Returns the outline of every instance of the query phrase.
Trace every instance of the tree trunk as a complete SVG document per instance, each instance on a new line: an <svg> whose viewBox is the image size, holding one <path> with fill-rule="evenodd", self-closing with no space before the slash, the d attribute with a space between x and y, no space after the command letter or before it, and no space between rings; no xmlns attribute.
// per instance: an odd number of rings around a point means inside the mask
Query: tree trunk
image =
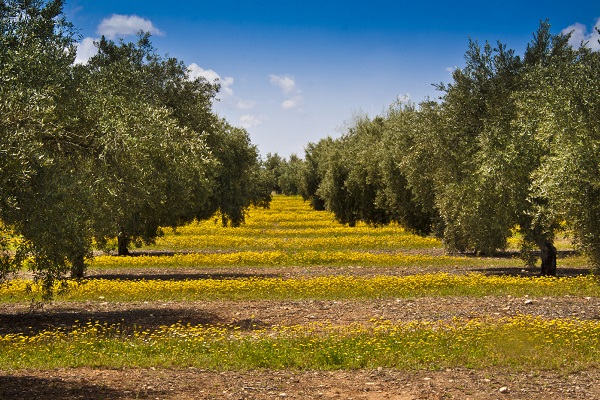
<svg viewBox="0 0 600 400"><path fill-rule="evenodd" d="M541 252L541 275L548 276L556 276L557 260L557 251L552 241L548 240L543 240L539 245Z"/></svg>
<svg viewBox="0 0 600 400"><path fill-rule="evenodd" d="M129 256L130 254L128 248L129 242L129 238L123 231L119 232L117 239L118 241L118 256Z"/></svg>
<svg viewBox="0 0 600 400"><path fill-rule="evenodd" d="M84 257L84 253L82 252L77 254L72 258L71 263L71 278L74 278L79 279L84 277L85 265Z"/></svg>

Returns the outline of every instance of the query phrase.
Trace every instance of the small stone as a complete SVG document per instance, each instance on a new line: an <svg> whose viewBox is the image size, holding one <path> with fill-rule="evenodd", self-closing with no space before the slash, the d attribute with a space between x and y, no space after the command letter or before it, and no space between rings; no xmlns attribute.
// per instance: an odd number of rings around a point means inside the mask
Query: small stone
<svg viewBox="0 0 600 400"><path fill-rule="evenodd" d="M509 391L508 387L501 387L499 390L499 392L505 394L505 393L509 393Z"/></svg>
<svg viewBox="0 0 600 400"><path fill-rule="evenodd" d="M523 303L527 305L529 304L531 304L534 302L530 299L527 300Z"/></svg>

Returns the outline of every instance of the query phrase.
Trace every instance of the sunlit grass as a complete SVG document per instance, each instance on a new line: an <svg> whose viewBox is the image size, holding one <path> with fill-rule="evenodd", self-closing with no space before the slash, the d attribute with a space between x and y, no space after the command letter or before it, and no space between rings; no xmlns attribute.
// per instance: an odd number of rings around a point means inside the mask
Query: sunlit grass
<svg viewBox="0 0 600 400"><path fill-rule="evenodd" d="M403 267L429 267L438 269L444 267L449 271L457 267L470 267L482 269L518 267L523 267L521 259L514 257L474 257L421 254L417 252L410 253L381 251L377 252L361 251L319 251L315 250L291 251L274 250L272 251L237 251L182 253L171 255L141 255L133 257L103 256L97 256L90 263L91 268L98 269L147 268L199 268L224 266L233 267L240 267L241 272L245 266L360 266ZM560 266L564 268L571 267L581 267L586 265L587 259L583 256L572 256L558 259Z"/></svg>
<svg viewBox="0 0 600 400"><path fill-rule="evenodd" d="M404 276L378 276L374 277L328 276L289 279L277 278L207 279L185 280L123 280L89 279L82 282L70 281L68 290L56 296L56 300L77 301L98 300L123 302L127 301L176 300L288 300L311 299L368 299L431 296L469 296L473 297L490 296L562 296L566 295L581 296L600 296L600 286L595 278L590 276L582 276L570 278L491 276L485 276L481 274L455 275L441 273ZM26 301L25 287L30 282L17 280L0 289L0 301ZM33 294L39 293L39 288L33 285L31 289Z"/></svg>
<svg viewBox="0 0 600 400"><path fill-rule="evenodd" d="M371 324L354 324L343 326L328 324L313 324L301 326L280 326L252 331L244 331L226 326L194 326L177 324L153 330L130 330L118 325L103 325L91 322L67 331L61 329L46 331L33 336L13 334L0 337L0 368L4 370L31 368L43 369L75 367L199 367L213 370L266 368L273 369L346 369L386 367L405 369L434 369L458 367L480 368L491 367L503 367L512 370L581 369L598 367L600 358L600 322L571 319L547 320L526 316L502 319L478 319L431 322L420 321L400 322L373 320Z"/></svg>
<svg viewBox="0 0 600 400"><path fill-rule="evenodd" d="M142 268L148 266L165 268L180 267L191 268L209 266L339 266L358 265L395 267L418 266L447 267L450 271L453 266L480 267L485 268L523 266L522 261L517 257L469 257L444 255L443 244L439 239L414 235L395 224L379 227L371 227L361 223L354 228L338 224L330 212L313 210L298 196L274 196L270 209L250 208L245 224L238 228L222 227L219 218L194 223L175 229L165 228L163 236L157 239L156 244L140 249L176 252L189 252L197 254L186 254L171 258L145 257L124 259L99 257L92 263L92 268ZM585 267L588 261L583 255L559 259L559 267ZM516 236L509 241L509 250L515 251L519 238ZM561 239L558 244L561 249L567 249L571 242Z"/></svg>
<svg viewBox="0 0 600 400"><path fill-rule="evenodd" d="M92 260L90 269L106 275L109 270L118 276L131 270L160 270L162 278L182 268L198 270L193 279L99 279L67 280L65 291L56 290L55 300L78 302L211 301L376 299L454 296L459 297L505 296L556 297L563 296L600 297L600 286L596 278L587 276L553 278L545 277L490 276L466 271L503 272L523 267L518 257L485 257L444 255L442 243L438 239L413 235L396 225L374 228L363 224L350 228L336 223L331 213L314 211L298 197L275 196L270 210L251 209L246 224L238 228L222 228L217 220L198 222L173 230L168 228L155 245L141 248L149 253L132 257L98 256ZM44 330L37 334L12 334L0 336L0 370L87 367L197 367L215 370L264 368L277 369L345 369L386 367L403 369L476 368L500 367L512 370L579 369L600 367L600 321L568 319L547 320L525 316L504 319L459 319L434 322L373 320L371 324L337 325L330 323L272 327L246 331L227 325L208 326L172 325L153 330L137 327L86 322L74 327ZM0 288L0 303L28 302L40 296L40 288L29 280L15 279ZM316 276L273 277L268 271L290 271L294 266L322 271ZM559 269L585 266L587 262L583 255L558 259ZM228 279L211 278L215 268L223 268L225 276L245 276L251 267L253 273L262 276ZM352 268L372 268L365 276L343 275ZM391 271L396 268L406 276L372 275ZM559 249L569 249L570 243L565 239L559 242ZM166 251L171 255L151 255L152 250ZM511 239L509 250L514 250L518 237ZM208 270L205 279L197 279Z"/></svg>
<svg viewBox="0 0 600 400"><path fill-rule="evenodd" d="M194 253L177 254L170 256L160 256L146 255L133 257L99 256L94 259L91 264L92 268L134 268L155 267L168 268L183 267L188 268L212 266L299 266L348 265L390 266L425 265L455 265L461 263L472 263L476 264L476 260L469 261L466 257L436 256L421 254L389 253L383 252L376 253L352 251L326 251L308 250L293 252L275 250L273 251L250 251Z"/></svg>
<svg viewBox="0 0 600 400"><path fill-rule="evenodd" d="M220 225L220 219L197 222L173 230L169 228L164 229L164 236L157 240L155 245L145 247L146 249L199 251L197 250L245 251L249 250L258 252L275 250L287 251L322 250L328 251L341 250L355 250L424 249L441 248L442 244L438 239L417 236L409 233L396 224L376 228L361 224L352 228L338 224L331 213L313 210L300 197L284 196L274 196L270 209L254 208L250 209L244 225L236 228L225 228Z"/></svg>

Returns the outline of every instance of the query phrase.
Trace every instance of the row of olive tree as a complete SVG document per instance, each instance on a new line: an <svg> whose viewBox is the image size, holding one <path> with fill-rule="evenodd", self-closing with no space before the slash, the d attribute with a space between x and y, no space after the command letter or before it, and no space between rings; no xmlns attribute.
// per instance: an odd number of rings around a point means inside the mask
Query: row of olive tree
<svg viewBox="0 0 600 400"><path fill-rule="evenodd" d="M300 173L303 161L295 154L291 154L288 159L282 157L277 153L268 153L265 160L263 162L263 166L266 174L266 178L273 193L289 195L298 195L299 193L298 183L300 178Z"/></svg>
<svg viewBox="0 0 600 400"><path fill-rule="evenodd" d="M447 250L488 254L505 248L513 230L518 226L524 238L523 253L531 263L534 248L540 248L542 274L556 275L555 235L566 223L595 266L600 266L600 114L600 54L584 46L574 49L568 44L569 36L551 35L549 23L542 23L521 58L500 43L494 48L488 43L482 48L472 40L465 55L465 68L454 70L452 83L438 86L443 94L438 101L425 101L418 105L400 102L391 106L386 114L375 118L358 116L345 134L335 141L329 138L307 145L305 159L299 169L298 192L315 207L330 209L339 221L351 225L361 221L376 225L394 221L419 234L433 234L442 237Z"/></svg>
<svg viewBox="0 0 600 400"><path fill-rule="evenodd" d="M97 43L98 53L84 65L75 65L75 31L62 14L63 0L3 0L0 6L0 282L26 263L49 291L56 279L71 271L72 276L81 277L94 246L105 247L112 238L118 238L118 253L125 256L131 243L151 243L160 233L160 227L175 226L197 219L206 219L220 212L223 224L238 225L243 222L245 209L251 204L268 205L271 193L256 148L251 144L247 132L218 118L210 108L219 87L202 79L192 79L185 65L176 59L160 57L152 47L148 34L140 34L137 43L114 42L103 38Z"/></svg>

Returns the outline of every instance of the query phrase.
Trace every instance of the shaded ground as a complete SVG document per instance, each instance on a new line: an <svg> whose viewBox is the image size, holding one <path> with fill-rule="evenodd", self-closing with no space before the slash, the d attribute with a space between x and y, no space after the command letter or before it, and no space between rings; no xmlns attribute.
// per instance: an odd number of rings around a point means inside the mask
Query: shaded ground
<svg viewBox="0 0 600 400"><path fill-rule="evenodd" d="M20 372L12 374L0 374L0 398L7 399L186 399L366 399L374 400L457 399L600 399L600 371L596 370L562 374L554 372L526 373L509 373L499 370L478 370L458 369L441 371L407 372L390 370L328 371L282 371L212 372L193 369L157 369L99 370L83 368L75 370L60 370L37 372Z"/></svg>
<svg viewBox="0 0 600 400"><path fill-rule="evenodd" d="M226 279L255 277L262 278L284 278L346 275L347 276L368 277L381 275L392 276L406 276L420 274L431 274L440 273L459 274L480 273L486 275L506 275L527 277L532 276L539 276L539 268L528 268L520 266L495 266L477 267L460 265L452 266L443 265L437 266L429 265L425 266L404 266L400 267L368 266L264 266L260 267L244 266L241 273L239 268L229 267L178 268L175 272L172 268L136 268L102 269L91 269L86 273L89 278L132 280L144 279L153 280ZM591 270L586 267L574 267L570 268L560 268L557 272L558 277L569 277L590 274Z"/></svg>
<svg viewBox="0 0 600 400"><path fill-rule="evenodd" d="M356 300L251 301L142 302L123 303L101 302L56 302L45 305L43 311L30 313L27 304L0 304L0 335L15 333L34 334L40 331L60 327L67 329L79 322L84 323L89 321L112 324L120 323L126 326L151 329L178 323L197 325L229 324L246 329L279 325L293 325L314 322L331 322L336 324L367 323L373 318L382 318L394 321L423 320L449 320L455 317L467 318L488 317L499 318L525 314L552 319L559 318L600 319L600 297L585 297L517 298L508 296L498 297L489 296L482 298L454 297L428 297L408 299Z"/></svg>

